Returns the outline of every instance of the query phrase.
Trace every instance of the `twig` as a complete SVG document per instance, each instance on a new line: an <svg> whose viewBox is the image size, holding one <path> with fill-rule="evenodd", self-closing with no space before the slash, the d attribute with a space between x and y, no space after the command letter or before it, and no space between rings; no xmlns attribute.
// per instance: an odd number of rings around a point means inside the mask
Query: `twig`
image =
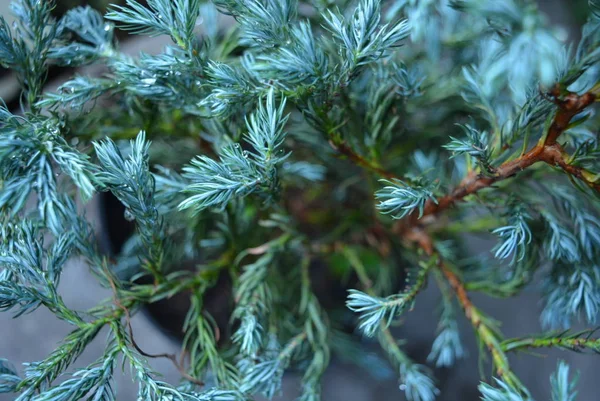
<svg viewBox="0 0 600 401"><path fill-rule="evenodd" d="M437 266L444 276L455 293L465 315L471 324L481 340L491 354L497 375L503 379L506 383L516 389L525 389L520 381L510 369L509 362L498 340L497 335L485 322L481 313L472 302L469 297L465 287L461 280L443 261L435 249L432 239L422 228L414 228L406 233L406 238L413 242L417 243L428 256L438 256Z"/></svg>
<svg viewBox="0 0 600 401"><path fill-rule="evenodd" d="M366 169L373 172L382 177L389 179L401 179L400 177L376 165L372 162L360 155L355 152L347 143L342 140L332 138L329 142L333 149L345 156L356 165Z"/></svg>
<svg viewBox="0 0 600 401"><path fill-rule="evenodd" d="M278 357L279 359L283 359L290 358L295 350L301 345L307 337L308 335L305 329L292 338L281 351Z"/></svg>
<svg viewBox="0 0 600 401"><path fill-rule="evenodd" d="M571 120L579 113L593 103L596 99L596 95L590 92L584 94L580 96L575 93L569 93L563 100L559 100L560 90L559 86L555 86L551 94L553 95L559 108L548 131L544 144L546 146L555 144L559 136L568 129Z"/></svg>
<svg viewBox="0 0 600 401"><path fill-rule="evenodd" d="M124 313L125 320L129 333L131 343L138 353L147 358L165 358L170 360L179 372L183 378L199 386L203 386L204 382L188 374L183 366L183 362L185 353L182 349L179 360L175 354L164 353L156 354L151 354L144 351L137 343L134 337L130 314L128 308L121 303L118 297L118 293L116 285L109 272L107 275L107 279L113 291L113 300L116 306L120 308Z"/></svg>
<svg viewBox="0 0 600 401"><path fill-rule="evenodd" d="M566 173L579 179L595 191L600 192L600 181L596 183L596 178L593 178L594 174L583 168L569 164L569 156L558 143L550 146L546 146L541 156L541 161L553 166L559 167L565 171Z"/></svg>
<svg viewBox="0 0 600 401"><path fill-rule="evenodd" d="M402 364L409 365L413 363L408 357L401 349L397 341L393 335L388 325L382 321L380 324L380 333L378 337L378 340L384 350L393 358L394 358ZM346 257L352 266L365 292L371 296L376 297L379 295L373 290L373 284L366 271L363 264L353 251L345 247L343 251Z"/></svg>
<svg viewBox="0 0 600 401"><path fill-rule="evenodd" d="M427 201L424 208L423 216L434 215L452 206L466 197L475 193L482 189L490 187L496 183L514 176L523 170L539 162L543 162L553 166L559 167L569 174L579 179L594 190L600 192L600 183L591 180L593 174L582 168L568 163L568 156L560 145L556 142L559 136L567 130L572 118L589 106L596 100L596 94L588 93L580 96L571 92L561 101L557 101L559 108L545 138L538 144L530 150L516 159L505 162L497 168L493 176L484 176L473 171L449 194L441 198L437 199L437 203L431 200ZM413 213L412 226L416 221L416 217Z"/></svg>
<svg viewBox="0 0 600 401"><path fill-rule="evenodd" d="M548 348L553 347L564 348L575 351L581 351L588 349L600 354L600 338L590 338L596 330L588 330L588 331L576 333L571 335L565 335L565 333L561 333L557 335L544 337L532 337L509 339L502 342L501 347L506 352L519 350L523 348ZM584 332L588 335L583 336Z"/></svg>

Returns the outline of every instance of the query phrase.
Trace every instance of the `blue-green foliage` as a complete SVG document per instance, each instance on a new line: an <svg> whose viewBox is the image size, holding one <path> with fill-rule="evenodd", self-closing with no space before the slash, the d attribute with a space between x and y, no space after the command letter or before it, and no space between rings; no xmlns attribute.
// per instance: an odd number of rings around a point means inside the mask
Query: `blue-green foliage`
<svg viewBox="0 0 600 401"><path fill-rule="evenodd" d="M428 272L432 264L424 264L417 269L407 270L407 272L411 278L407 278L407 284L405 290L397 294L382 298L371 295L355 290L350 290L346 305L351 310L360 314L359 322L360 320L359 328L368 336L372 336L376 334L379 329L387 329L390 325L395 317L412 308L414 304L414 299L419 290L425 285Z"/></svg>
<svg viewBox="0 0 600 401"><path fill-rule="evenodd" d="M56 60L59 64L72 65L87 64L102 56L105 52L110 51L113 40L114 30L112 25L105 22L101 14L95 10L89 7L78 7L68 11L61 20L57 28L57 37L52 48L49 51L49 57Z"/></svg>
<svg viewBox="0 0 600 401"><path fill-rule="evenodd" d="M427 368L421 365L404 365L399 371L403 381L399 388L404 391L408 400L419 401L433 401L439 393L433 381Z"/></svg>
<svg viewBox="0 0 600 401"><path fill-rule="evenodd" d="M367 336L373 336L380 327L380 325L387 327L390 325L394 317L399 314L405 309L410 306L405 303L401 295L396 295L384 298L373 297L356 290L351 290L347 302L347 306L353 311L361 314L360 318L361 320L359 327Z"/></svg>
<svg viewBox="0 0 600 401"><path fill-rule="evenodd" d="M420 218L423 214L425 203L429 200L437 203L434 193L435 189L435 185L428 184L411 186L404 182L399 180L390 181L382 180L387 185L377 192L375 195L380 202L377 206L384 214L389 214L396 219L400 219L412 213L417 209Z"/></svg>
<svg viewBox="0 0 600 401"><path fill-rule="evenodd" d="M233 15L239 23L242 29L242 41L250 46L273 47L285 42L289 38L290 30L290 26L296 18L298 4L296 0L266 1L264 2L253 0L245 2L240 2L233 0L216 0L214 3L223 11L227 14Z"/></svg>
<svg viewBox="0 0 600 401"><path fill-rule="evenodd" d="M506 259L512 256L512 262L523 260L527 251L528 246L532 240L532 233L528 223L529 216L526 210L519 207L515 207L508 219L508 225L494 229L493 233L499 236L501 241L495 248L495 256L500 259Z"/></svg>
<svg viewBox="0 0 600 401"><path fill-rule="evenodd" d="M12 393L16 390L16 386L20 383L21 379L17 373L14 366L10 362L5 359L0 359L0 393Z"/></svg>
<svg viewBox="0 0 600 401"><path fill-rule="evenodd" d="M482 401L531 401L531 399L519 393L513 389L505 383L497 379L496 380L496 388L486 383L480 383L479 389L482 395Z"/></svg>
<svg viewBox="0 0 600 401"><path fill-rule="evenodd" d="M197 21L200 16L200 2L192 0L177 0L173 1L161 0L150 0L148 3L149 8L144 7L136 1L132 0L126 0L126 6L114 5L112 11L106 15L106 18L117 22L118 26L133 33L153 36L163 34L170 35L174 42L183 47L189 48L194 40L194 31Z"/></svg>
<svg viewBox="0 0 600 401"><path fill-rule="evenodd" d="M380 26L380 2L375 0L365 0L359 2L355 11L347 20L333 12L329 11L329 15L325 17L330 31L341 43L341 51L346 53L343 56L344 63L342 66L343 76L354 76L361 67L382 57L394 47L398 45L399 41L407 37L409 31L407 21L401 21L390 28L388 25Z"/></svg>
<svg viewBox="0 0 600 401"><path fill-rule="evenodd" d="M233 317L240 319L240 324L237 330L232 337L233 341L240 344L240 351L245 355L252 357L258 354L263 345L264 335L264 328L267 324L265 317L270 309L271 297L270 289L266 281L269 266L273 260L273 255L269 253L259 259L255 262L244 267L245 271L240 277L239 285L237 289L236 296L238 300L238 306L234 312Z"/></svg>
<svg viewBox="0 0 600 401"><path fill-rule="evenodd" d="M0 309L18 317L44 307L72 327L55 351L19 371L0 358L0 390L21 401L112 400L118 398L112 383L116 368L128 366L139 386L139 401L239 401L278 395L285 372L293 368L301 373L301 401L320 401L322 379L333 353L366 367L375 376L385 370L355 337L338 333L354 318L361 333L376 338L400 380L400 387L409 401L433 401L440 392L429 368L405 354L391 327L411 308L432 275L443 294L437 334L426 362L448 368L464 355L453 302L456 297L499 376L494 383L479 386L484 401L524 401L532 398L509 366L509 346L536 343L503 337L492 319L475 306L468 291L500 297L514 296L539 276L544 307L540 317L545 328L568 327L576 320L595 325L600 311L599 143L593 102L600 94L600 2L589 1L590 14L578 44L570 47L531 1L515 0L352 0L308 1L290 0L126 0L103 15L90 7L77 7L57 17L52 0L17 0L12 2L13 25L0 16L0 66L12 70L22 88L17 98L0 103ZM178 387L162 382L149 366L128 324L129 316L147 304L186 294L191 302L184 328L185 361L175 363L183 379ZM102 254L92 225L78 207L99 192L110 192L125 206L125 216L136 228L118 256ZM64 305L59 280L71 257L83 260L112 297L87 311ZM171 37L172 43L149 54L125 55L116 40L118 28L130 34ZM75 75L52 91L44 91L50 67L94 64L102 65L100 76ZM553 401L574 401L576 393L567 365L560 363L551 383ZM568 350L597 349L596 339L545 332L539 337ZM82 369L72 365L101 331L109 336L105 352L96 362ZM209 313L211 288L226 280L234 291L218 291L222 305L232 305L232 315L220 320ZM349 290L345 309L325 301L331 287L325 277L361 288ZM498 239L493 249L469 249L470 234ZM234 17L234 27L219 24L219 12ZM573 112L573 103L587 103Z"/></svg>
<svg viewBox="0 0 600 401"><path fill-rule="evenodd" d="M31 398L37 401L44 401L57 400L62 401L80 399L87 395L89 395L98 400L112 401L116 399L112 383L112 378L117 351L114 349L108 352L102 359L95 364L74 372L72 377L57 385L48 389L38 396Z"/></svg>
<svg viewBox="0 0 600 401"><path fill-rule="evenodd" d="M185 190L191 194L179 207L183 209L192 207L196 210L200 210L210 207L224 208L231 200L242 198L256 192L268 195L268 199L278 192L279 180L277 167L287 156L282 148L286 133L284 129L288 117L284 115L285 100L280 101L279 107L275 105L274 92L270 91L264 104L261 102L256 112L246 120L247 132L245 138L246 142L252 146L252 150L242 150L242 146L238 143L225 146L222 150L219 162L203 156L193 161L190 167L185 168L185 176L191 183Z"/></svg>
<svg viewBox="0 0 600 401"><path fill-rule="evenodd" d="M71 319L71 314L61 300L57 292L60 276L65 263L72 251L73 236L70 232L60 234L50 248L45 250L40 232L32 222L26 222L10 227L6 231L11 231L4 239L4 243L0 251L0 262L3 266L2 277L0 284L0 308L4 310L15 309L15 317L31 312L43 304L49 307L56 307L55 314L64 319ZM78 320L75 314L74 321Z"/></svg>
<svg viewBox="0 0 600 401"><path fill-rule="evenodd" d="M578 380L578 374L572 379L569 378L570 367L563 361L559 361L556 372L551 376L550 380L552 401L575 401L577 398L577 392L575 388ZM534 399L527 395L516 393L509 385L497 379L495 381L495 387L485 383L481 383L479 387L483 397L482 401L531 401Z"/></svg>
<svg viewBox="0 0 600 401"><path fill-rule="evenodd" d="M481 165L484 171L490 173L492 172L490 164L491 153L487 141L487 133L478 131L469 125L464 125L462 127L466 135L466 139L458 139L450 136L451 142L444 146L447 149L452 152L454 157L461 155L468 155L476 159Z"/></svg>
<svg viewBox="0 0 600 401"><path fill-rule="evenodd" d="M553 267L551 274L545 281L546 306L542 314L542 321L546 326L555 327L569 327L573 317L583 317L588 323L593 324L597 321L600 310L600 267L594 264L587 264L579 265L574 268L561 262Z"/></svg>
<svg viewBox="0 0 600 401"><path fill-rule="evenodd" d="M451 367L460 359L466 355L460 338L460 334L452 300L448 292L448 288L442 287L443 297L442 299L440 320L438 326L438 334L432 345L431 351L427 358L428 362L435 363L435 367Z"/></svg>
<svg viewBox="0 0 600 401"><path fill-rule="evenodd" d="M570 367L563 361L559 361L556 372L551 376L552 396L552 401L575 401L577 396L576 386L578 379L578 374L576 374L575 378L571 380L569 379Z"/></svg>

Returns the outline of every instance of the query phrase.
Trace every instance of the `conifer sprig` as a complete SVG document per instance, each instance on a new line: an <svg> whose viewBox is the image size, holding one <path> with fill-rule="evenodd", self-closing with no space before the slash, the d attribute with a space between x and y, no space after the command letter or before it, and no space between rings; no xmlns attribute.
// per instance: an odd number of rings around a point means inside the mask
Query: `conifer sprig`
<svg viewBox="0 0 600 401"><path fill-rule="evenodd" d="M150 0L147 8L143 6L134 0L126 0L126 6L115 5L111 11L106 15L106 18L117 22L119 27L137 34L154 36L163 34L170 35L174 42L185 49L189 49L194 40L194 31L197 21L200 16L200 2L192 0L177 0L173 1L165 0Z"/></svg>
<svg viewBox="0 0 600 401"><path fill-rule="evenodd" d="M253 150L242 150L242 146L238 143L228 145L222 149L219 163L205 156L192 161L191 166L185 169L185 178L192 182L185 191L193 194L180 204L180 210L192 207L196 210L200 210L210 207L224 208L231 200L245 197L257 192L270 197L279 190L278 166L287 156L282 148L286 135L284 129L288 116L284 115L285 99L276 107L274 91L272 89L267 96L264 104L260 104L256 112L249 117L246 122L247 132L245 139Z"/></svg>

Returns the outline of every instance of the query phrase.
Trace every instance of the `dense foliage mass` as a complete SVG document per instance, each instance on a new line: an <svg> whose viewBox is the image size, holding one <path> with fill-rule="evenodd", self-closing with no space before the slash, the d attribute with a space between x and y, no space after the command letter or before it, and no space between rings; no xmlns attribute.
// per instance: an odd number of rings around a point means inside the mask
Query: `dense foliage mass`
<svg viewBox="0 0 600 401"><path fill-rule="evenodd" d="M481 394L485 401L529 400L532 396L511 369L508 353L529 348L554 346L571 350L600 352L600 342L591 331L563 331L579 320L592 328L600 311L600 162L600 148L594 104L600 92L600 2L590 1L590 15L577 45L567 46L530 0L213 0L148 0L146 5L130 0L103 16L89 7L75 8L56 20L51 0L16 0L12 5L16 23L10 26L0 17L0 64L15 72L22 86L20 111L0 106L0 308L21 316L44 306L74 328L52 354L17 371L7 360L0 360L0 392L13 393L18 401L114 400L113 371L128 364L139 386L139 400L242 400L278 394L283 373L292 368L303 372L301 401L320 400L320 382L332 353L367 364L357 337L348 335L346 328L357 317L356 329L377 341L396 370L408 401L432 401L439 392L425 361L412 361L389 326L410 309L428 282L442 292L439 332L427 362L448 367L464 354L455 318L464 311L495 375L482 377ZM173 359L183 377L179 384L164 383L149 367L129 325L129 316L145 304L187 292L192 301L185 327L186 362ZM530 283L535 272L543 281L541 322L546 332L505 339L492 318L470 302L469 291L511 298ZM110 191L126 208L126 218L138 228L116 260L100 253L92 227L76 204L89 200L98 191ZM62 270L71 257L85 259L92 273L114 296L90 310L75 310L64 303L58 290ZM204 295L224 273L233 281L231 337L220 337L214 320L203 307ZM148 36L169 35L173 43L160 52L132 58L119 51L114 28ZM43 91L49 66L75 67L92 63L106 66L100 76L75 76L56 91ZM550 382L554 401L574 401L575 391L568 366L561 362ZM326 305L315 291L315 281L323 279L350 287L345 306ZM74 370L73 363L106 325L109 333L104 354L92 365ZM465 233L495 238L495 249L474 255L465 241ZM216 22L223 14L234 17L234 27ZM197 270L181 272L177 267L190 260Z"/></svg>

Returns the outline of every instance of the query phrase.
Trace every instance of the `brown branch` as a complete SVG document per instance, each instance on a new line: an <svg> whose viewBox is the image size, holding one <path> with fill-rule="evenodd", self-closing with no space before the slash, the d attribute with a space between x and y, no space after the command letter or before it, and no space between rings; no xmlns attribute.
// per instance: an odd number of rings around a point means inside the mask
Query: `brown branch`
<svg viewBox="0 0 600 401"><path fill-rule="evenodd" d="M498 340L497 335L484 321L481 313L475 306L470 299L464 284L461 280L443 261L438 254L437 267L442 273L453 290L465 315L470 322L480 339L491 354L497 375L501 378L508 384L516 389L524 389L524 387L515 374L511 371L508 359L504 353ZM429 256L433 256L437 254L431 236L421 228L417 227L407 231L405 237L410 241L415 243Z"/></svg>
<svg viewBox="0 0 600 401"><path fill-rule="evenodd" d="M473 171L467 175L459 185L449 194L437 200L437 203L430 200L426 202L424 209L423 216L434 215L452 206L466 197L475 193L482 189L490 187L496 183L514 176L523 170L539 162L562 168L568 174L577 178L594 190L600 192L600 183L591 180L591 173L582 168L568 163L568 156L556 141L559 136L567 130L572 118L594 102L596 98L595 94L587 93L581 96L571 93L566 96L564 100L557 101L559 108L549 129L544 141L516 159L505 162L496 169L493 176L484 176ZM414 226L416 222L416 217L413 213L410 226Z"/></svg>
<svg viewBox="0 0 600 401"><path fill-rule="evenodd" d="M372 162L360 155L355 152L345 141L339 140L330 139L329 144L339 153L345 156L356 165L366 169L373 172L382 177L389 179L394 179L392 178L401 179L398 176L376 165Z"/></svg>
<svg viewBox="0 0 600 401"><path fill-rule="evenodd" d="M596 99L596 95L590 92L588 92L580 96L574 93L570 93L562 100L555 100L559 107L559 108L548 131L544 144L545 145L551 145L555 144L559 136L567 130L572 118L593 103ZM558 98L559 92L559 88L555 87L552 93L556 99Z"/></svg>
<svg viewBox="0 0 600 401"><path fill-rule="evenodd" d="M569 156L557 142L558 137L567 130L573 118L596 100L596 95L590 92L580 96L571 92L562 100L556 100L559 108L545 137L534 147L516 159L507 161L494 170L494 175L486 176L473 172L469 173L451 193L436 200L427 200L421 216L433 216L449 208L466 197L506 179L511 178L532 165L541 162L563 169L566 173L584 182L592 189L600 192L600 184L591 178L593 174L580 167L569 164ZM512 387L521 391L527 391L511 369L498 333L487 323L485 317L475 306L470 299L464 284L456 273L446 265L437 252L431 237L425 230L416 212L412 213L407 221L399 221L394 227L393 231L405 239L416 244L429 256L437 256L437 267L453 290L465 314L482 342L491 354L496 374ZM562 345L581 345L576 340L571 340L572 344L566 342ZM533 345L546 346L545 342L540 342ZM554 97L558 99L558 89L555 89ZM526 346L533 343L526 341Z"/></svg>
<svg viewBox="0 0 600 401"><path fill-rule="evenodd" d="M541 156L541 161L553 166L559 167L568 174L577 178L583 182L588 186L595 191L600 192L600 182L590 179L594 174L583 168L568 163L569 156L558 143L550 146L546 146L542 155Z"/></svg>
<svg viewBox="0 0 600 401"><path fill-rule="evenodd" d="M442 272L448 281L455 293L467 317L475 327L479 327L481 322L474 312L475 308L469 298L466 290L463 284L456 274L446 267L440 257L437 262L438 267ZM408 240L417 244L428 256L432 256L436 253L432 239L422 228L413 228L407 232L405 236Z"/></svg>

